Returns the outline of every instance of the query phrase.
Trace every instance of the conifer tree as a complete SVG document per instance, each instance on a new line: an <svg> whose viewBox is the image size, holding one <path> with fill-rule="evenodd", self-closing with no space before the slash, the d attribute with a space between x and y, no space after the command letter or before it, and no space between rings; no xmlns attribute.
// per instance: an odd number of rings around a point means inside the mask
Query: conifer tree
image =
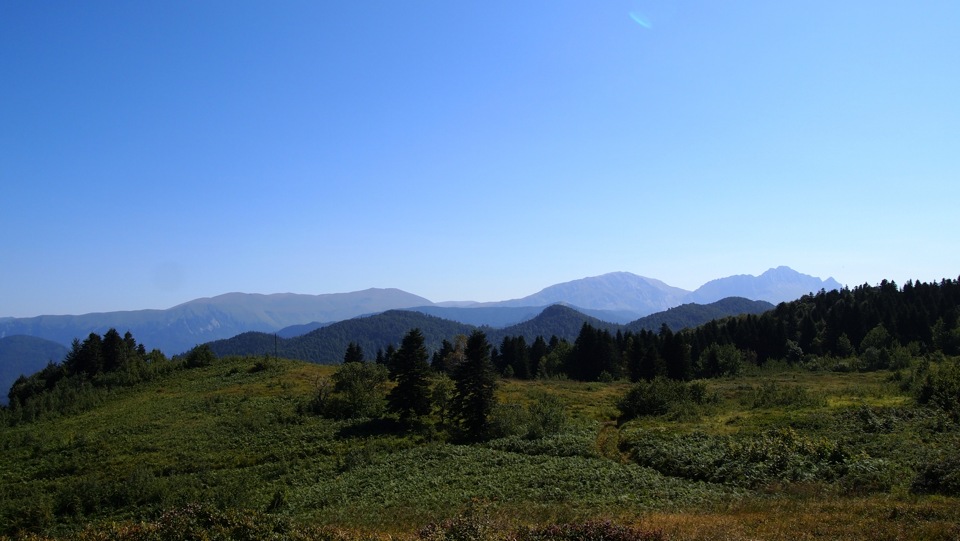
<svg viewBox="0 0 960 541"><path fill-rule="evenodd" d="M404 337L400 347L393 356L391 365L397 384L390 392L387 397L389 410L399 415L400 421L405 424L409 423L413 418L429 414L432 406L430 398L430 386L429 382L430 368L423 335L419 329L413 329Z"/></svg>
<svg viewBox="0 0 960 541"><path fill-rule="evenodd" d="M364 362L364 353L360 345L354 342L350 342L348 345L344 356L343 363L358 362Z"/></svg>
<svg viewBox="0 0 960 541"><path fill-rule="evenodd" d="M454 393L453 414L470 440L481 440L486 437L489 431L489 418L495 404L494 392L496 384L496 373L490 358L490 346L484 333L476 329L467 340L464 361L455 367L453 377L455 386Z"/></svg>

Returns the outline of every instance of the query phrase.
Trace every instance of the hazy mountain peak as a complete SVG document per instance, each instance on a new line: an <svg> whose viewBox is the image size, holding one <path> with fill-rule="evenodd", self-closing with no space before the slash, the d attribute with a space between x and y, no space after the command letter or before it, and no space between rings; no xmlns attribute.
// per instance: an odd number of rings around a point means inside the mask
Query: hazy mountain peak
<svg viewBox="0 0 960 541"><path fill-rule="evenodd" d="M775 304L796 299L808 293L814 293L822 289L829 290L838 289L843 287L832 278L824 279L800 273L785 265L767 270L759 276L743 274L709 281L688 296L687 301L703 304L711 303L727 297L737 296L770 302Z"/></svg>
<svg viewBox="0 0 960 541"><path fill-rule="evenodd" d="M603 275L579 279L553 285L527 297L498 303L503 306L542 306L558 303L564 303L588 309L619 311L631 311L640 314L647 314L666 309L679 303L688 292L682 289L670 286L661 281L625 272L612 272Z"/></svg>

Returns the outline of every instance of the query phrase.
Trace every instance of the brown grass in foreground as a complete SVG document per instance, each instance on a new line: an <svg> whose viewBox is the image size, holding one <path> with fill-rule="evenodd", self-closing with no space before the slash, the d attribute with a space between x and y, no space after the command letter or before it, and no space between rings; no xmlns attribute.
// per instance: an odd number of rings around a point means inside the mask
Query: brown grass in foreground
<svg viewBox="0 0 960 541"><path fill-rule="evenodd" d="M645 528L662 530L668 539L681 541L816 540L882 541L905 540L960 540L960 510L955 500L949 499L902 500L896 499L871 498L867 499L830 499L819 501L786 499L738 504L726 510L708 512L654 513L645 516L639 524Z"/></svg>

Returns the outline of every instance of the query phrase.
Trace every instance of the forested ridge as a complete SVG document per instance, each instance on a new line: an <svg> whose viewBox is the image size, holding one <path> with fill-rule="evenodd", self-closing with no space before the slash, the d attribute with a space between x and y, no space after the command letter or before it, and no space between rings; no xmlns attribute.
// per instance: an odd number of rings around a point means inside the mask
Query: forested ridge
<svg viewBox="0 0 960 541"><path fill-rule="evenodd" d="M504 337L494 359L500 369L514 375L565 375L570 378L587 381L628 378L633 381L664 377L680 380L714 377L738 372L746 365L762 365L772 359L838 370L871 370L905 366L913 356L932 351L953 355L960 346L958 312L960 289L956 280L945 280L938 283L907 282L901 289L893 282L884 281L878 285L820 292L786 303L761 314L749 314L713 320L695 328L674 332L665 323L658 331L642 330L635 332L584 323L573 345L559 360L532 354L522 337Z"/></svg>

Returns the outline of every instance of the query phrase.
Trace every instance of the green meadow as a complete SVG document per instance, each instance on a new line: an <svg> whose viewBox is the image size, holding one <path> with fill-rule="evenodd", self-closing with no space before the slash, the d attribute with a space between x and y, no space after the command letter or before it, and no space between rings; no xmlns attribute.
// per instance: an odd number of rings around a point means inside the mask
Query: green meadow
<svg viewBox="0 0 960 541"><path fill-rule="evenodd" d="M683 539L955 539L960 533L960 506L957 498L960 433L954 412L916 402L922 377L956 365L956 359L916 360L900 371L838 372L773 363L730 377L682 383L661 381L662 410L628 419L621 414L630 389L651 383L499 380L493 439L469 444L454 437L436 412L408 427L389 417L330 420L305 408L336 368L264 357L226 357L207 366L171 368L141 384L109 390L80 412L48 415L0 429L0 523L6 536L36 539L320 539L407 538L466 539L556 538L562 525L570 538ZM561 414L550 430L532 431L534 404L552 403Z"/></svg>

